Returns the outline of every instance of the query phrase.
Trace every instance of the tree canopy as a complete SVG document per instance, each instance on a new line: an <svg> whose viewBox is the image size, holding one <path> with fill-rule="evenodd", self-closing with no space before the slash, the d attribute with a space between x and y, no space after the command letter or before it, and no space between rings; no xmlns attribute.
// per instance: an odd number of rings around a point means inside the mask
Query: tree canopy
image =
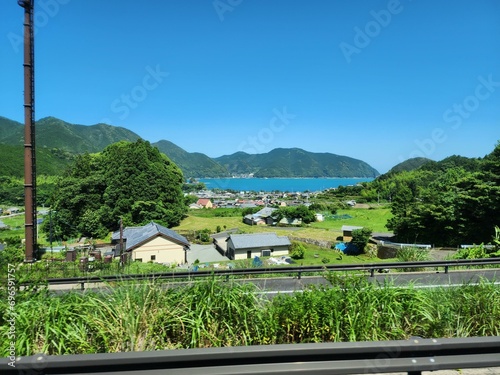
<svg viewBox="0 0 500 375"><path fill-rule="evenodd" d="M183 176L181 170L147 141L139 140L135 142L120 141L105 148L101 153L79 155L56 185L52 206L54 212L51 222L53 238L67 238L81 235L91 237L103 237L110 231L118 229L120 217L125 225L141 225L153 220L169 227L177 225L186 212L182 191ZM43 229L49 231L48 225Z"/></svg>
<svg viewBox="0 0 500 375"><path fill-rule="evenodd" d="M414 171L400 173L385 180L376 182L371 188L389 195L393 216L388 222L387 227L392 230L401 241L412 243L421 242L444 246L456 246L461 244L486 243L493 239L495 225L500 224L500 142L493 151L482 160L474 159L470 160L460 157L451 157L437 163L433 162Z"/></svg>

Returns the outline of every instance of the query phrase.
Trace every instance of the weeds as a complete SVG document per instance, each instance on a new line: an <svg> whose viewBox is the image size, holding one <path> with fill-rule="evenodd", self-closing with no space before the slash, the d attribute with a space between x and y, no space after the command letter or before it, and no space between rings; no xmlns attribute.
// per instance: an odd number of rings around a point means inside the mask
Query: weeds
<svg viewBox="0 0 500 375"><path fill-rule="evenodd" d="M500 335L500 286L484 281L477 285L464 285L459 287L430 289L400 288L387 284L380 287L367 281L365 277L358 275L339 276L331 273L328 277L332 287L317 286L291 295L281 295L271 300L263 298L251 283L224 282L217 278L200 282L196 281L181 287L159 282L124 282L117 286L113 284L98 292L70 292L60 295L51 294L45 286L35 290L18 290L16 297L16 353L23 356L38 353L53 355L67 354L233 346L320 342L406 339L411 336L432 337L479 336ZM0 315L0 336L7 338L6 314ZM0 344L0 350L4 357L10 345L5 338ZM0 305L1 311L6 311L6 298L2 298Z"/></svg>

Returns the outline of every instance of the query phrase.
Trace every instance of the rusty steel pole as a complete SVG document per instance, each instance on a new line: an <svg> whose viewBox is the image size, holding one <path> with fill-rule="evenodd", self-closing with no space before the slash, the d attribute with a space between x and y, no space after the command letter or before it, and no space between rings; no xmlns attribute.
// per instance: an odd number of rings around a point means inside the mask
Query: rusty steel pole
<svg viewBox="0 0 500 375"><path fill-rule="evenodd" d="M34 94L34 33L33 16L34 0L18 0L18 4L24 8L24 104L24 116L25 120L24 145L24 169L25 215L25 262L33 262L37 246L36 193L36 167L35 144Z"/></svg>

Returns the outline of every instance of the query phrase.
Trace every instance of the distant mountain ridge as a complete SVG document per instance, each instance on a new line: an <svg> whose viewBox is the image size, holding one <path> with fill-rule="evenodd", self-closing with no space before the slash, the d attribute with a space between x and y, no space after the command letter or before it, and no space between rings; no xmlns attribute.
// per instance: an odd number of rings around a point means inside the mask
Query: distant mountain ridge
<svg viewBox="0 0 500 375"><path fill-rule="evenodd" d="M220 177L227 177L233 175L252 174L256 177L375 177L379 175L378 171L363 161L345 156L328 153L313 153L297 148L281 148L275 149L265 154L249 154L240 152L215 158L211 158L201 153L196 152L190 153L169 141L163 140L151 144L171 159L183 171L185 178ZM107 145L123 140L133 142L141 138L139 135L125 128L104 124L98 124L89 126L72 124L53 117L40 118L36 123L36 145L39 153L44 149L52 150L44 155L44 164L50 165L51 156L55 158L53 162L60 169L72 159L56 151L60 150L76 154L101 152ZM24 142L24 125L18 122L0 116L0 149L2 145L17 146L22 146ZM48 172L54 169L45 168ZM5 173L0 170L0 175Z"/></svg>
<svg viewBox="0 0 500 375"><path fill-rule="evenodd" d="M254 177L377 177L380 173L368 164L360 160L344 156L328 153L312 153L299 148L278 148L264 154L249 154L242 152L238 152L231 155L226 155L214 159L222 165L232 174L253 174Z"/></svg>
<svg viewBox="0 0 500 375"><path fill-rule="evenodd" d="M123 140L134 142L141 137L135 133L125 128L104 124L99 124L87 126L83 125L71 124L59 119L52 117L47 117L36 121L36 144L38 147L51 148L56 148L75 153L83 153L87 152L92 153L100 151L110 144ZM14 145L24 145L24 125L0 116L0 143Z"/></svg>

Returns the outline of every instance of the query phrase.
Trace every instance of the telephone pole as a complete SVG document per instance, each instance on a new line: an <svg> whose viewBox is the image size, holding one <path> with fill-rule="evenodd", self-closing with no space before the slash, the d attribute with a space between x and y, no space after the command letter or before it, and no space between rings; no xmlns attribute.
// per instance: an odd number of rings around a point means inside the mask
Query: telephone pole
<svg viewBox="0 0 500 375"><path fill-rule="evenodd" d="M24 182L25 204L25 262L33 262L37 246L36 227L37 223L36 214L36 167L35 144L34 93L34 20L33 16L34 0L18 0L18 4L24 8L24 94L24 116L25 120L24 143Z"/></svg>

